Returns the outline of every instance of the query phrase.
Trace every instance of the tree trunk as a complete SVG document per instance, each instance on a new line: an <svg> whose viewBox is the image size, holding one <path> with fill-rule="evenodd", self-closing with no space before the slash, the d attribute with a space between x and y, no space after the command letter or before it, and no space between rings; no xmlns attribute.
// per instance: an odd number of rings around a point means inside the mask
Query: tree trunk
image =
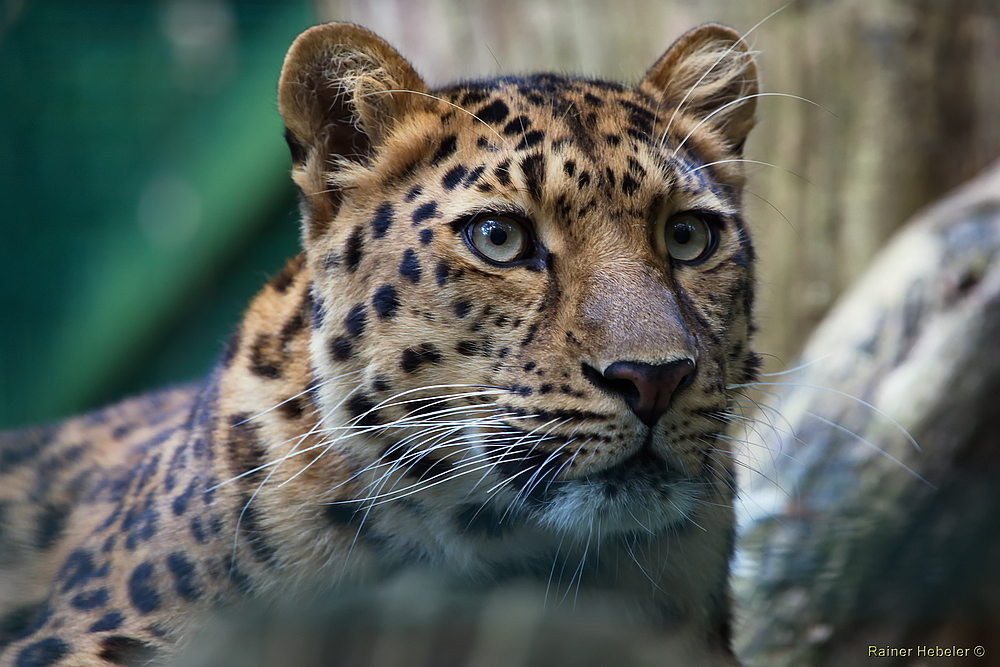
<svg viewBox="0 0 1000 667"><path fill-rule="evenodd" d="M742 609L738 646L748 663L760 665L858 665L877 649L904 649L879 664L924 664L919 647L985 648L986 657L975 664L1000 664L1000 502L1000 162L982 176L917 217L896 238L814 332L806 348L801 369L763 379L761 388L776 394L750 428L741 503L742 533L734 583ZM961 664L972 657L937 658L933 665Z"/></svg>

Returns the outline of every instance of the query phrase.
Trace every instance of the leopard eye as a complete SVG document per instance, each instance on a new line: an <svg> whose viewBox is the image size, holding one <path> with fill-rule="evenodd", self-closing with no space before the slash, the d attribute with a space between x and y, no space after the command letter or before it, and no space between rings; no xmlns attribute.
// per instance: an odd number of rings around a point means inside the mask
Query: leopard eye
<svg viewBox="0 0 1000 667"><path fill-rule="evenodd" d="M694 212L683 212L667 218L663 229L662 238L666 252L675 260L685 263L695 263L706 258L714 251L716 244L716 234L714 229L706 220L704 216Z"/></svg>
<svg viewBox="0 0 1000 667"><path fill-rule="evenodd" d="M498 263L508 263L522 258L530 244L530 237L525 225L521 222L511 217L499 215L476 217L466 229L467 238L471 246L486 259Z"/></svg>

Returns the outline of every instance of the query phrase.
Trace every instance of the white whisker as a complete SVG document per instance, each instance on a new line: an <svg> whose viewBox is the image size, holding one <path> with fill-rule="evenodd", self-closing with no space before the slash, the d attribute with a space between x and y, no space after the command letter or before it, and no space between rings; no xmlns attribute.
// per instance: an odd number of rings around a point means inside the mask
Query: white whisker
<svg viewBox="0 0 1000 667"><path fill-rule="evenodd" d="M426 92L403 89L391 89L389 90L372 91L362 94L362 96L380 95L384 94L401 93L411 94L425 97L445 104L470 116L483 125L497 137L502 143L507 144L507 140L488 123L480 118L470 111L460 106L440 97Z"/></svg>
<svg viewBox="0 0 1000 667"><path fill-rule="evenodd" d="M810 412L806 411L806 414L856 439L865 444L878 453L901 467L926 484L931 488L936 490L938 488L918 473L880 447L872 443L858 434L845 427L825 418Z"/></svg>
<svg viewBox="0 0 1000 667"><path fill-rule="evenodd" d="M739 40L735 42L721 54L712 66L705 71L702 75L689 89L675 108L662 135L660 143L661 147L666 139L672 126L678 112L684 108L691 95L711 72L741 43L749 48L749 44L745 41L755 30L776 15L798 0L790 0L788 2L772 12L759 21L747 31L740 36Z"/></svg>
<svg viewBox="0 0 1000 667"><path fill-rule="evenodd" d="M700 120L687 134L673 151L673 157L676 157L687 141L699 128L717 114L722 112L732 106L740 104L747 100L762 97L778 97L789 98L805 102L812 105L825 110L835 116L832 111L826 109L817 103L801 96L786 93L772 92L754 93L755 94L741 96L717 108Z"/></svg>
<svg viewBox="0 0 1000 667"><path fill-rule="evenodd" d="M800 387L809 388L832 393L846 398L864 406L888 420L904 435L918 452L923 451L919 445L906 429L890 416L870 403L863 400L848 393L824 386L798 383L758 382L733 385L729 388L767 386Z"/></svg>
<svg viewBox="0 0 1000 667"><path fill-rule="evenodd" d="M771 167L795 176L811 186L819 188L816 184L803 176L793 171L765 161L742 158L731 158L729 159L719 160L699 165L699 166L686 171L687 174L692 174L702 170L716 165L728 163L743 163L756 164Z"/></svg>

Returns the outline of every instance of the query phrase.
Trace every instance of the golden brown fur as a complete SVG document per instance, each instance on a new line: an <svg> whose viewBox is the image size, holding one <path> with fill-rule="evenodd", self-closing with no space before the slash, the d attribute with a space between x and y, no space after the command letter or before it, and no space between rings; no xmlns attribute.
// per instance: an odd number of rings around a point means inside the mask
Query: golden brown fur
<svg viewBox="0 0 1000 667"><path fill-rule="evenodd" d="M303 252L254 299L215 371L198 385L137 399L47 429L4 435L0 445L0 636L0 666L129 664L172 653L216 605L251 598L288 600L374 579L418 561L483 586L510 576L552 581L556 563L571 563L572 578L553 585L612 591L623 615L657 629L677 664L735 664L728 643L728 562L732 549L733 456L722 434L728 408L727 387L752 379L757 360L750 350L753 251L741 216L742 144L753 122L756 75L752 59L735 32L708 25L685 34L635 87L549 75L473 82L430 92L404 59L372 33L351 24L331 24L307 30L292 46L282 72L278 95L303 203ZM508 225L485 251L503 250L508 239L526 239L514 260L494 261L472 239L499 219ZM696 258L677 259L692 232L713 239Z"/></svg>

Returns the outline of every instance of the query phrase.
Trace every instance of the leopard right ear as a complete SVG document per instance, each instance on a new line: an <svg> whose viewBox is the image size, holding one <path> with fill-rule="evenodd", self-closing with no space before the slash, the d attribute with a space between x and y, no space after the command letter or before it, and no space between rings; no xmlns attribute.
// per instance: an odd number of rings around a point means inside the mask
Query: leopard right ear
<svg viewBox="0 0 1000 667"><path fill-rule="evenodd" d="M293 160L293 178L304 194L314 220L331 220L336 213L340 196L327 177L347 161L365 164L385 141L398 121L423 102L426 85L406 60L386 42L365 28L349 23L329 23L309 28L295 40L285 58L278 86L278 107L286 127L286 137Z"/></svg>
<svg viewBox="0 0 1000 667"><path fill-rule="evenodd" d="M663 100L678 113L692 115L699 123L706 122L723 134L733 149L739 152L754 124L754 116L759 89L757 70L753 55L743 37L733 29L718 24L707 24L692 29L682 35L650 69L640 83L641 89Z"/></svg>

